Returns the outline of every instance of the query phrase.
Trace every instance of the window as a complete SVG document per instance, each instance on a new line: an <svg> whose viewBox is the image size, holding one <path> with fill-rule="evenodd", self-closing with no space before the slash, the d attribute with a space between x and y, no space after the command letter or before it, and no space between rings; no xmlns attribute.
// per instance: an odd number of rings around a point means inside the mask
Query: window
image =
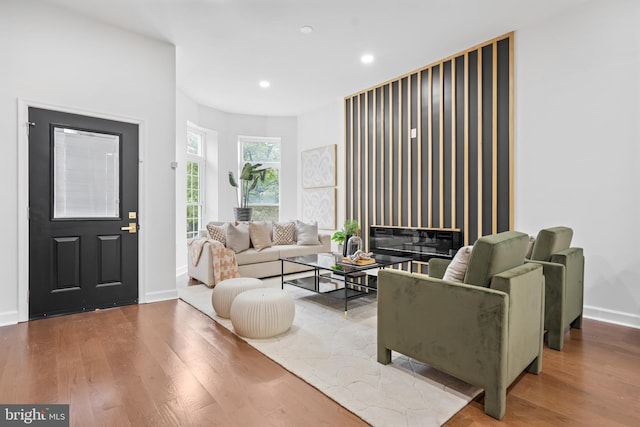
<svg viewBox="0 0 640 427"><path fill-rule="evenodd" d="M253 220L268 220L279 221L280 167L281 156L280 147L280 138L252 137L238 137L240 155L239 170L241 170L245 162L256 163L260 163L265 167L270 168L265 175L264 182L259 181L257 187L253 190L249 196L249 206L253 207Z"/></svg>
<svg viewBox="0 0 640 427"><path fill-rule="evenodd" d="M197 237L202 225L202 217L204 202L203 196L204 192L205 172L204 168L205 162L204 152L205 142L205 136L204 132L190 127L187 132L187 187L186 191L187 203L186 205L187 213L186 217L187 239Z"/></svg>

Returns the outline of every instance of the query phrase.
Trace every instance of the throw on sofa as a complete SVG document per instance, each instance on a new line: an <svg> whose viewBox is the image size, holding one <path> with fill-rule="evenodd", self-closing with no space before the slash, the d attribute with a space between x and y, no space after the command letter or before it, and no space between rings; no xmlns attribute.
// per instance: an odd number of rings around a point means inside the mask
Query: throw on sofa
<svg viewBox="0 0 640 427"><path fill-rule="evenodd" d="M210 222L205 230L200 230L199 237L212 238L235 250L240 277L250 277L261 278L280 275L282 266L280 258L331 252L330 234L318 233L317 226L296 221L285 223L273 223L266 221L236 224L221 222ZM188 263L188 276L211 287L215 286L211 253L209 244L205 243L198 263L194 265L189 250ZM285 274L304 271L309 267L292 263L285 263Z"/></svg>

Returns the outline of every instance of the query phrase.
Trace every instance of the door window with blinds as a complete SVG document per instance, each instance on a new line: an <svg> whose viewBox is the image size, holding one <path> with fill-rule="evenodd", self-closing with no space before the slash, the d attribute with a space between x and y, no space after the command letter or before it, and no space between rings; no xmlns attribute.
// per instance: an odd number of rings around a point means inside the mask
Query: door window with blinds
<svg viewBox="0 0 640 427"><path fill-rule="evenodd" d="M53 174L53 219L88 218L120 218L120 135L78 130L64 127L54 127Z"/></svg>

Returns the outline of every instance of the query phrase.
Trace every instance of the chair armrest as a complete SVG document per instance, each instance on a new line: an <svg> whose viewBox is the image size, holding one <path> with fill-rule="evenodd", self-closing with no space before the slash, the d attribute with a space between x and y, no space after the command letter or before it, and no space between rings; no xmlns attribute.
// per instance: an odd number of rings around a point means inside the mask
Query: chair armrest
<svg viewBox="0 0 640 427"><path fill-rule="evenodd" d="M551 262L561 264L565 266L565 297L564 320L567 322L571 322L582 315L583 309L584 275L584 261L583 248L569 248L552 255ZM563 322L563 327L567 326Z"/></svg>
<svg viewBox="0 0 640 427"><path fill-rule="evenodd" d="M509 295L509 311L508 338L507 342L508 348L508 367L507 384L513 382L530 363L538 357L538 362L532 372L539 373L542 366L542 355L544 328L544 311L545 291L543 269L541 265L533 263L527 263L493 276L490 288L504 292Z"/></svg>
<svg viewBox="0 0 640 427"><path fill-rule="evenodd" d="M565 287L565 266L561 264L544 261L526 261L526 264L538 264L542 266L545 280L545 327L548 331L551 328L555 330L564 328L564 321Z"/></svg>
<svg viewBox="0 0 640 427"><path fill-rule="evenodd" d="M431 258L428 262L429 267L428 268L428 276L434 278L442 279L446 270L448 266L452 261L448 259L438 258Z"/></svg>

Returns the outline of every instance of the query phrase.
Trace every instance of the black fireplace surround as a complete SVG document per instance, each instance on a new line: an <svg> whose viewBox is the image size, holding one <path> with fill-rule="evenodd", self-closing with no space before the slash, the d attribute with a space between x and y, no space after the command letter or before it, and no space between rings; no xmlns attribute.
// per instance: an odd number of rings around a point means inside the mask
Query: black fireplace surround
<svg viewBox="0 0 640 427"><path fill-rule="evenodd" d="M369 229L369 251L376 253L411 258L415 261L427 262L432 258L440 258L451 259L462 245L463 237L462 232L458 229L441 229L413 227L380 226L372 225Z"/></svg>

